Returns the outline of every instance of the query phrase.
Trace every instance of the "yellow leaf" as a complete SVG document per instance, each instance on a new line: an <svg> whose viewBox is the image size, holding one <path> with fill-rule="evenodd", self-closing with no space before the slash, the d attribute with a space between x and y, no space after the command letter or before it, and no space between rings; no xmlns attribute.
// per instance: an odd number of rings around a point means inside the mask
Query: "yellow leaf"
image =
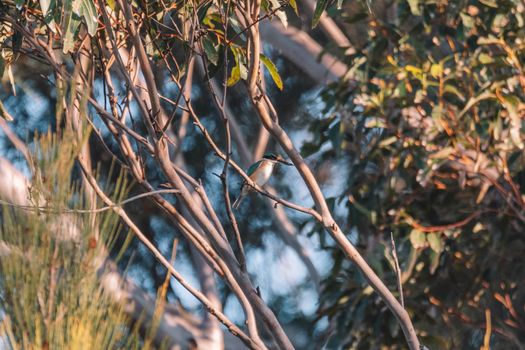
<svg viewBox="0 0 525 350"><path fill-rule="evenodd" d="M261 54L260 57L261 60L267 69L274 82L279 89L279 90L283 90L283 84L282 80L274 63L267 57Z"/></svg>

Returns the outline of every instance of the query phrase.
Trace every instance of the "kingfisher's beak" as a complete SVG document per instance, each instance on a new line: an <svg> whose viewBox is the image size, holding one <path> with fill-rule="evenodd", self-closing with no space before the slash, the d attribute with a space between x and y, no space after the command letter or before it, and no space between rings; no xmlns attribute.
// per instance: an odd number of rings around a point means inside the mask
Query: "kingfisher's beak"
<svg viewBox="0 0 525 350"><path fill-rule="evenodd" d="M283 158L282 157L278 157L277 160L280 163L286 165L291 166L294 164L292 163L287 161Z"/></svg>

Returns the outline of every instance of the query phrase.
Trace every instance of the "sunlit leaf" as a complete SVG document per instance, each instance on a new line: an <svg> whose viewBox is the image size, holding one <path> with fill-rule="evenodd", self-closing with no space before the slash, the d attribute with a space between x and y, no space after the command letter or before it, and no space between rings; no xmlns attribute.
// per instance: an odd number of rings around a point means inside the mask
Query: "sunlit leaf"
<svg viewBox="0 0 525 350"><path fill-rule="evenodd" d="M463 13L460 13L461 20L463 24L464 27L469 30L474 27L475 23L475 22L474 18L473 18L467 14L462 12Z"/></svg>
<svg viewBox="0 0 525 350"><path fill-rule="evenodd" d="M494 8L498 8L498 3L494 0L480 0L478 1L486 6Z"/></svg>
<svg viewBox="0 0 525 350"><path fill-rule="evenodd" d="M56 1L54 0L40 0L40 4L42 11L43 16L46 23L53 32L56 32L56 24L54 18L54 11L52 11L56 6Z"/></svg>
<svg viewBox="0 0 525 350"><path fill-rule="evenodd" d="M428 242L431 249L437 253L438 253L442 252L444 245L443 241L441 238L441 234L439 233L428 233L426 237Z"/></svg>
<svg viewBox="0 0 525 350"><path fill-rule="evenodd" d="M426 238L424 233L416 229L413 229L410 234L410 241L412 245L415 249L424 248L426 245Z"/></svg>
<svg viewBox="0 0 525 350"><path fill-rule="evenodd" d="M450 147L446 147L436 152L429 155L429 158L432 159L443 159L448 158L448 156L454 153L455 149L456 148Z"/></svg>
<svg viewBox="0 0 525 350"><path fill-rule="evenodd" d="M267 57L262 54L261 53L260 58L261 60L268 71L273 80L275 84L279 89L279 90L283 90L283 84L282 80L274 63Z"/></svg>
<svg viewBox="0 0 525 350"><path fill-rule="evenodd" d="M292 8L297 16L299 16L298 8L297 5L296 0L289 0L290 7Z"/></svg>
<svg viewBox="0 0 525 350"><path fill-rule="evenodd" d="M88 31L91 36L94 36L98 27L98 17L97 10L92 0L75 0L80 2L79 10L78 14L84 18Z"/></svg>
<svg viewBox="0 0 525 350"><path fill-rule="evenodd" d="M431 75L435 78L439 78L443 73L443 66L440 64L432 64L430 71Z"/></svg>
<svg viewBox="0 0 525 350"><path fill-rule="evenodd" d="M365 122L365 127L368 128L386 128L386 125L384 121L380 118L367 118Z"/></svg>
<svg viewBox="0 0 525 350"><path fill-rule="evenodd" d="M418 75L422 73L422 69L419 68L415 66L411 65L407 65L406 67L405 65L405 70L415 75Z"/></svg>
<svg viewBox="0 0 525 350"><path fill-rule="evenodd" d="M227 81L227 86L229 87L235 85L240 79L241 78L240 69L239 65L235 65L232 69L230 76Z"/></svg>
<svg viewBox="0 0 525 350"><path fill-rule="evenodd" d="M279 19L285 28L289 27L288 26L288 21L287 16L285 12L282 8L282 6L278 0L268 0L267 7L267 11L271 13L274 13Z"/></svg>
<svg viewBox="0 0 525 350"><path fill-rule="evenodd" d="M63 50L64 53L68 53L74 49L75 43L75 35L80 23L78 15L74 13L74 2L78 2L80 0L65 0L63 7L64 15L64 20L62 24L64 33Z"/></svg>
<svg viewBox="0 0 525 350"><path fill-rule="evenodd" d="M416 16L420 16L421 14L419 7L419 0L408 0L409 5L411 13Z"/></svg>
<svg viewBox="0 0 525 350"><path fill-rule="evenodd" d="M230 76L227 81L227 86L232 86L237 83L241 79L247 79L248 72L247 67L245 62L246 58L241 48L237 46L231 46L231 50L233 54L235 62L235 66L232 69Z"/></svg>
<svg viewBox="0 0 525 350"><path fill-rule="evenodd" d="M397 142L398 138L399 137L393 136L392 136L383 140L379 143L379 147L382 148L386 147L393 144L393 143Z"/></svg>

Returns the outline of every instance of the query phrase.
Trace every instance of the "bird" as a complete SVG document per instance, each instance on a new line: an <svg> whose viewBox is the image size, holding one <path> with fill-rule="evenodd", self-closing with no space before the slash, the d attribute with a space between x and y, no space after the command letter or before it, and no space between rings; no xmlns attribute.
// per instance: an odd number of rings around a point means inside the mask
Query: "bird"
<svg viewBox="0 0 525 350"><path fill-rule="evenodd" d="M289 166L294 165L287 161L278 154L269 153L265 153L262 158L250 166L248 170L247 169L247 174L251 180L255 182L258 186L262 186L267 183L272 174L275 165L278 163L284 164ZM245 180L242 185L240 194L233 204L232 207L236 209L238 208L243 198L248 194L253 191L254 191L253 187L248 184Z"/></svg>

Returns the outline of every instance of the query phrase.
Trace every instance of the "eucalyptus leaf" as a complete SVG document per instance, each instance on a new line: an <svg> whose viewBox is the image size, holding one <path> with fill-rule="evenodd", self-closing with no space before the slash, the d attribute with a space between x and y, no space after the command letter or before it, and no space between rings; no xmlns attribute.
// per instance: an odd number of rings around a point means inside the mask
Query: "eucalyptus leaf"
<svg viewBox="0 0 525 350"><path fill-rule="evenodd" d="M262 54L261 53L260 58L260 59L268 71L272 79L279 90L283 90L283 83L276 66L275 65L269 58Z"/></svg>
<svg viewBox="0 0 525 350"><path fill-rule="evenodd" d="M318 25L320 19L322 14L326 9L328 5L328 0L318 0L313 15L311 27L314 28Z"/></svg>
<svg viewBox="0 0 525 350"><path fill-rule="evenodd" d="M420 16L421 14L421 12L419 8L419 0L408 0L408 2L410 9L411 13L416 16Z"/></svg>
<svg viewBox="0 0 525 350"><path fill-rule="evenodd" d="M227 86L230 87L236 84L240 79L241 78L240 69L239 65L235 65L232 69L230 76L227 81Z"/></svg>
<svg viewBox="0 0 525 350"><path fill-rule="evenodd" d="M426 235L426 238L428 242L431 249L437 253L441 253L443 251L444 245L443 241L441 238L441 234L439 233L430 233Z"/></svg>
<svg viewBox="0 0 525 350"><path fill-rule="evenodd" d="M299 14L296 0L289 0L290 7L292 8L297 16L299 16Z"/></svg>
<svg viewBox="0 0 525 350"><path fill-rule="evenodd" d="M270 0L270 11L275 12L275 14L279 19L285 28L289 27L288 26L288 21L286 13L281 9L281 5L279 1L277 0Z"/></svg>
<svg viewBox="0 0 525 350"><path fill-rule="evenodd" d="M92 0L75 0L80 1L79 12L79 16L83 17L86 23L87 28L88 32L91 36L95 36L98 26L98 15L97 10Z"/></svg>
<svg viewBox="0 0 525 350"><path fill-rule="evenodd" d="M62 24L63 28L63 52L66 53L73 51L75 44L75 35L78 28L80 24L79 17L74 13L74 2L77 2L75 5L78 5L79 0L66 0L63 5L63 14L64 20Z"/></svg>
<svg viewBox="0 0 525 350"><path fill-rule="evenodd" d="M413 247L416 249L424 248L425 247L427 243L426 238L424 233L416 229L413 229L410 234L410 241Z"/></svg>
<svg viewBox="0 0 525 350"><path fill-rule="evenodd" d="M54 19L54 13L53 9L55 9L57 4L55 0L40 0L40 8L41 6L43 16L46 23L53 32L56 33L57 28L56 27L56 23Z"/></svg>
<svg viewBox="0 0 525 350"><path fill-rule="evenodd" d="M219 55L218 51L215 47L213 42L210 38L206 37L203 40L203 47L206 54L206 56L209 62L216 66L217 66L219 59Z"/></svg>

